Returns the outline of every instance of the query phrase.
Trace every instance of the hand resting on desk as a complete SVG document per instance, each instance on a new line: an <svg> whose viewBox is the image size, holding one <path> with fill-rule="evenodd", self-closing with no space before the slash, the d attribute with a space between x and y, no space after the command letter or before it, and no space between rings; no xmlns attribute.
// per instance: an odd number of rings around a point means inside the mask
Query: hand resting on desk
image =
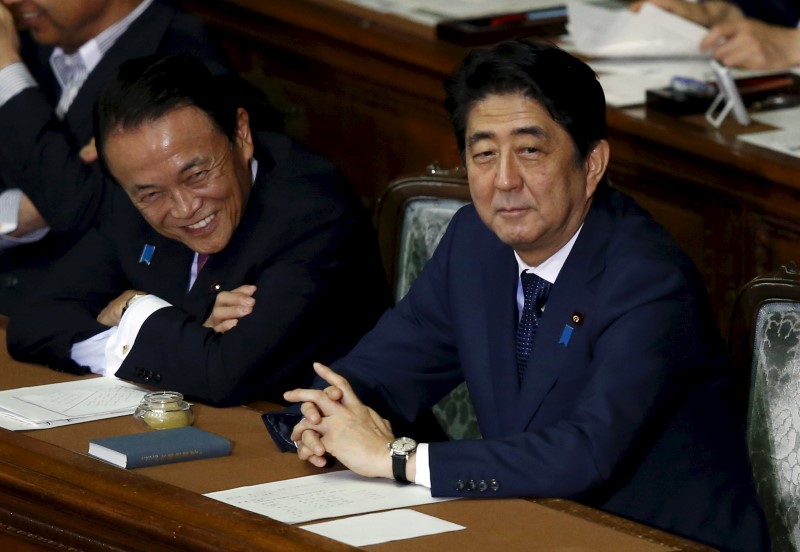
<svg viewBox="0 0 800 552"><path fill-rule="evenodd" d="M386 444L394 440L390 423L360 401L346 379L320 363L314 363L316 373L331 385L323 390L297 389L284 393L286 401L302 403L301 410L304 417L294 428L291 438L297 445L299 458L318 467L323 467L327 464L326 454L332 455L353 471L363 476L393 478L391 457Z"/></svg>

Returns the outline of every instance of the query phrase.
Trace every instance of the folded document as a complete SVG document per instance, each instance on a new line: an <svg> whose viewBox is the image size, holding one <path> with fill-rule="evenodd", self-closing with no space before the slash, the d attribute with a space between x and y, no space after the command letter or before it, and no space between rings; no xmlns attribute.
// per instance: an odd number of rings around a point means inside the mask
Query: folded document
<svg viewBox="0 0 800 552"><path fill-rule="evenodd" d="M119 416L132 414L148 390L127 382L114 378L99 377L82 379L73 381L0 391L0 427L11 430L28 430L41 429Z"/></svg>

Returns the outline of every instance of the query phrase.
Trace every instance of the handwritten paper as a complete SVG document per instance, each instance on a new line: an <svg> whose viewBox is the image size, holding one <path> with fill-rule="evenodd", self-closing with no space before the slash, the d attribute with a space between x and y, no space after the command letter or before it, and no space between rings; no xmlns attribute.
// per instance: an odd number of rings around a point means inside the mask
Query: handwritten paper
<svg viewBox="0 0 800 552"><path fill-rule="evenodd" d="M303 526L302 529L357 547L465 529L463 526L412 510L403 509L364 515Z"/></svg>
<svg viewBox="0 0 800 552"><path fill-rule="evenodd" d="M209 493L205 496L284 522L293 524L322 519L439 502L452 499L431 497L430 489L415 485L402 485L386 479L365 478L349 471L341 471Z"/></svg>
<svg viewBox="0 0 800 552"><path fill-rule="evenodd" d="M144 395L148 390L116 378L104 378L89 378L67 382L0 391L0 427L11 430L24 430L41 429L112 417L132 414Z"/></svg>

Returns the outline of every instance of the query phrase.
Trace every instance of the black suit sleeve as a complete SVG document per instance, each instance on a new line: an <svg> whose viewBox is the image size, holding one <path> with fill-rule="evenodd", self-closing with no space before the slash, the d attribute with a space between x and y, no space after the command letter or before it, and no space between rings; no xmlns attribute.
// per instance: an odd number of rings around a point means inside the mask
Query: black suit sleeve
<svg viewBox="0 0 800 552"><path fill-rule="evenodd" d="M105 193L108 186L97 163L86 164L78 156L79 149L87 144L80 144L66 124L56 118L52 108L39 88L28 88L8 101L0 110L0 120L4 128L1 157L5 165L1 170L5 187L22 189L44 217L54 232L84 232L93 224L106 198Z"/></svg>
<svg viewBox="0 0 800 552"><path fill-rule="evenodd" d="M42 291L27 302L26 307L11 317L7 333L7 344L11 356L19 360L46 365L56 370L83 373L89 370L74 363L70 355L72 345L109 329L95 320L96 316L105 305L127 288L120 266L114 260L114 246L112 241L96 229L91 229L66 257L54 265Z"/></svg>

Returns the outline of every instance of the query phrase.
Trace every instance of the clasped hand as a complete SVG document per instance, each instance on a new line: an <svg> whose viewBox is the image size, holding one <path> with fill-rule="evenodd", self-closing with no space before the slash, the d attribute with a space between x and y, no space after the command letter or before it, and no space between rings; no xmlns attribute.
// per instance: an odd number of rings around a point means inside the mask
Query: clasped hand
<svg viewBox="0 0 800 552"><path fill-rule="evenodd" d="M239 320L252 313L255 303L253 296L256 290L256 286L250 285L242 285L235 289L221 292L217 295L212 312L208 319L204 322L203 326L213 329L216 333L224 333L237 326ZM97 321L107 326L111 327L119 325L127 302L134 295L145 295L145 291L127 290L109 302L97 316Z"/></svg>
<svg viewBox="0 0 800 552"><path fill-rule="evenodd" d="M327 464L326 454L333 456L351 470L363 476L392 478L391 456L386 444L394 440L390 423L360 401L346 379L322 364L314 363L314 371L331 386L322 390L308 389L298 389L284 393L284 400L295 403L302 403L301 409L304 419L294 427L291 438L297 445L299 458L321 468Z"/></svg>

